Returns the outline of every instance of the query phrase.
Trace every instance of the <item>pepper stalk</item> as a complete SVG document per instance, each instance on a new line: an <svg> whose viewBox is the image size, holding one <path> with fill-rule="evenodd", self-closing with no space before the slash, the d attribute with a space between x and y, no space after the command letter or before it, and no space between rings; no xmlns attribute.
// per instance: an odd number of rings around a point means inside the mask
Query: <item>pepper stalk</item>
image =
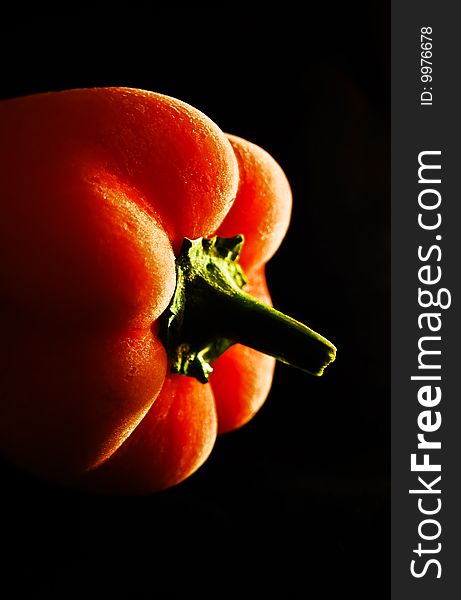
<svg viewBox="0 0 461 600"><path fill-rule="evenodd" d="M162 319L160 333L171 361L171 372L192 377L206 384L212 371L212 363L234 344L239 343L271 356L278 360L315 376L320 376L328 365L335 360L336 348L332 343L305 325L273 308L244 292L243 288L247 280L238 260L244 241L243 234L228 238L219 237L191 239L185 238L176 263L177 284L171 302Z"/></svg>

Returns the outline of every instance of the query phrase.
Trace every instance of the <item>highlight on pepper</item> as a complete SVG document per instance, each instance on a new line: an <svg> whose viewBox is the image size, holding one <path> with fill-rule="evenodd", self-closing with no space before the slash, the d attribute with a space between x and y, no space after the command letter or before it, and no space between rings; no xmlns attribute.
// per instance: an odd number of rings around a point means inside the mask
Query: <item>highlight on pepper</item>
<svg viewBox="0 0 461 600"><path fill-rule="evenodd" d="M174 486L191 475L206 461L219 434L241 427L258 412L270 392L276 359L318 377L335 358L336 350L332 343L303 324L273 308L264 273L265 265L281 244L290 222L292 199L290 186L281 167L264 149L237 136L226 134L199 110L176 98L140 89L111 87L76 89L25 96L0 102L0 168L2 185L0 322L3 338L1 353L0 453L9 462L39 478L99 493L132 495L153 493Z"/></svg>

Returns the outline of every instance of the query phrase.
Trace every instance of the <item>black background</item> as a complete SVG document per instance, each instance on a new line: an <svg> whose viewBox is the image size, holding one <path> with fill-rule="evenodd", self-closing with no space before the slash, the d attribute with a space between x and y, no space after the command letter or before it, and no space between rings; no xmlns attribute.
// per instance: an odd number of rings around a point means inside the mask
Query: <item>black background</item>
<svg viewBox="0 0 461 600"><path fill-rule="evenodd" d="M292 224L281 248L267 266L267 276L275 307L310 325L336 344L339 356L322 378L313 378L279 364L269 398L257 416L241 430L220 437L209 459L198 472L177 487L156 495L139 498L96 497L51 486L2 465L2 516L0 540L8 558L2 560L4 598L37 598L126 597L130 598L261 597L271 591L285 598L334 598L339 593L373 599L389 597L390 577L389 174L390 84L388 4L376 1L341 9L332 4L303 14L282 8L253 10L233 5L215 12L206 7L158 9L142 5L112 9L105 15L81 11L4 17L1 27L2 97L77 87L120 85L153 90L180 98L204 112L225 131L249 139L269 151L284 169L292 187L294 202Z"/></svg>

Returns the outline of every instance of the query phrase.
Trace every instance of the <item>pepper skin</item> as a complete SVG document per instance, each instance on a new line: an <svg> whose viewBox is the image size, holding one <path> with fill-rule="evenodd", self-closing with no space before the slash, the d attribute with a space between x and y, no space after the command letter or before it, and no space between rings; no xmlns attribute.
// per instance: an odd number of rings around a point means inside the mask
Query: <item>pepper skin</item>
<svg viewBox="0 0 461 600"><path fill-rule="evenodd" d="M24 470L53 482L116 494L147 494L175 485L193 473L208 458L218 433L241 427L256 413L268 395L274 371L274 359L237 343L215 361L209 384L169 372L169 358L159 335L159 318L169 305L176 285L175 260L184 238L245 235L240 261L248 279L245 291L270 305L263 268L279 246L290 222L291 194L287 179L278 164L261 148L240 138L224 134L207 116L182 101L157 93L127 88L94 88L45 93L0 102L2 213L0 224L1 268L0 322L3 338L1 357L0 450L3 456Z"/></svg>

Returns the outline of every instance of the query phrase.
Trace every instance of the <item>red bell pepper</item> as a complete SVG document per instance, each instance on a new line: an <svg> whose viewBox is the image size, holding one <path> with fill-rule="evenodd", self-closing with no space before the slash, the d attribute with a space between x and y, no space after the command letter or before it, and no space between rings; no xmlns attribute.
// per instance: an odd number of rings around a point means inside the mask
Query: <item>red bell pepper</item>
<svg viewBox="0 0 461 600"><path fill-rule="evenodd" d="M40 94L0 102L2 218L0 222L1 273L0 320L3 339L1 361L0 452L20 468L51 481L114 493L131 494L148 493L174 485L193 473L208 457L218 433L242 426L257 412L269 393L276 358L317 375L335 358L335 347L312 330L272 309L263 269L282 241L290 221L291 191L282 169L263 149L238 137L226 135L200 111L170 96L128 88L95 88Z"/></svg>

